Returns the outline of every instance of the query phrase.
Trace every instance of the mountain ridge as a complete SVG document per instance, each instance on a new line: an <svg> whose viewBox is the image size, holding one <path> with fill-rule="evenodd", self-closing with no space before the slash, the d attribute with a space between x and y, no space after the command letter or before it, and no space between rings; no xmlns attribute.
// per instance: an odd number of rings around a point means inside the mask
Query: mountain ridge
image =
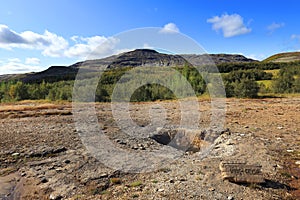
<svg viewBox="0 0 300 200"><path fill-rule="evenodd" d="M168 54L160 53L154 50L150 49L137 49L132 51L127 52L116 55L114 55L104 58L92 60L81 61L68 66L52 66L47 69L40 72L28 73L24 74L20 74L0 75L0 81L8 81L14 79L20 80L24 82L39 82L43 79L50 78L54 80L58 80L60 76L67 79L74 79L79 69L88 72L94 72L100 70L107 69L114 69L127 67L146 66L152 66L173 67L171 66L182 67L186 65L193 66L208 65L214 63L217 65L221 63L233 63L237 62L240 63L259 62L241 55L235 54Z"/></svg>
<svg viewBox="0 0 300 200"><path fill-rule="evenodd" d="M300 52L284 52L280 53L273 55L269 57L262 61L265 62L291 62L300 61Z"/></svg>

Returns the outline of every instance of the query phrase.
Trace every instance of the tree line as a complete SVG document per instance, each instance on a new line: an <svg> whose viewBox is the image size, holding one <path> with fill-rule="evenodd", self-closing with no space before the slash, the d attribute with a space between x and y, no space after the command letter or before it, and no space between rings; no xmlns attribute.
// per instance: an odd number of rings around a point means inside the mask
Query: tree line
<svg viewBox="0 0 300 200"><path fill-rule="evenodd" d="M110 101L116 86L122 87L116 94L119 100L142 101L152 101L160 99L173 99L181 97L186 97L195 95L199 96L209 92L208 88L215 85L213 78L208 79L204 76L214 77L214 73L205 72L200 74L195 68L189 66L185 66L180 68L173 68L174 70L140 70L132 70L133 68L114 69L103 72L99 81L94 79L90 73L87 79L82 79L77 89L82 97L88 96L91 92L95 91L95 99L80 99L83 101L88 101L95 100L101 102ZM222 77L226 92L227 97L254 98L258 97L259 92L286 93L300 93L300 63L294 62L289 65L285 63L267 63L259 64L257 68L252 66L257 66L257 63L241 64L232 63L218 65L219 69L223 70ZM30 99L36 100L41 99L72 101L74 80L66 80L54 82L46 79L38 83L26 83L17 80L0 83L0 102L6 102ZM268 91L264 90L265 85L256 83L257 81L268 80L272 82L271 86ZM273 69L276 65L280 70L276 76L266 72L265 69ZM145 79L152 80L157 80L157 82L142 84ZM233 70L225 73L225 68ZM244 66L236 70L236 66ZM130 90L130 100L127 95ZM96 83L97 87L91 87ZM193 92L189 89L191 85ZM132 73L128 72L135 71ZM186 82L190 85L189 87Z"/></svg>

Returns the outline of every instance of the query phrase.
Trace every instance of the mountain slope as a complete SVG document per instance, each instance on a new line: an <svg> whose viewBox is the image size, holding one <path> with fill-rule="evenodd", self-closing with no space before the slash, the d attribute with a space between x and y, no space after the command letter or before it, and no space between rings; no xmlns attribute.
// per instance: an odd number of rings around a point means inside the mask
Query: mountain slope
<svg viewBox="0 0 300 200"><path fill-rule="evenodd" d="M194 65L198 66L211 64L212 62L217 65L223 63L242 63L255 62L259 62L256 60L254 60L246 57L242 55L234 54L206 54L202 55L192 54L182 54L181 56L187 60Z"/></svg>
<svg viewBox="0 0 300 200"><path fill-rule="evenodd" d="M276 54L272 56L269 57L262 62L289 62L300 61L300 52L288 52L286 53L282 53Z"/></svg>
<svg viewBox="0 0 300 200"><path fill-rule="evenodd" d="M178 67L182 67L186 65L191 66L193 65L198 66L210 64L213 62L217 65L221 63L242 63L255 62L257 61L245 57L241 55L221 54L210 54L202 55L190 54L176 55L166 54L160 53L154 50L146 49L137 49L132 51L127 52L100 59L90 60L79 62L69 66L53 66L43 71L35 73L29 73L17 75L4 75L0 76L0 81L8 81L14 79L20 80L26 82L40 82L45 79L48 81L70 80L75 79L76 74L80 68L80 70L85 70L85 72L93 72L107 68L110 69L115 69L127 67L146 66Z"/></svg>

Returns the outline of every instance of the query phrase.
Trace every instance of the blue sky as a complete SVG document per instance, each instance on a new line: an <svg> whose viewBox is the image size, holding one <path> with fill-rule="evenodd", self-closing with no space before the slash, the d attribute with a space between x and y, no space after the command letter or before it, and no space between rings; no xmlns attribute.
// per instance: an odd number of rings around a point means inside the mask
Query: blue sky
<svg viewBox="0 0 300 200"><path fill-rule="evenodd" d="M51 0L46 1L30 0L1 1L0 14L0 74L9 73L20 73L34 71L40 71L47 68L51 65L68 65L85 58L96 47L107 41L112 45L114 44L113 36L127 30L146 27L159 27L170 33L175 32L184 34L194 39L209 53L237 53L257 59L263 59L275 53L300 50L300 14L299 10L300 2L296 0L280 0L276 1L266 0L184 0L74 0ZM99 52L100 58L113 52L104 47L105 52Z"/></svg>

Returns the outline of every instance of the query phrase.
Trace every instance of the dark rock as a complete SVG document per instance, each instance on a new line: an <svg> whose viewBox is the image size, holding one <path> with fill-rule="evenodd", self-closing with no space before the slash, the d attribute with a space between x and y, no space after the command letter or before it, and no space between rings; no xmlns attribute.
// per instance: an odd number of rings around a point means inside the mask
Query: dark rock
<svg viewBox="0 0 300 200"><path fill-rule="evenodd" d="M42 178L41 179L41 183L47 183L48 181L49 180L45 177L44 177Z"/></svg>

